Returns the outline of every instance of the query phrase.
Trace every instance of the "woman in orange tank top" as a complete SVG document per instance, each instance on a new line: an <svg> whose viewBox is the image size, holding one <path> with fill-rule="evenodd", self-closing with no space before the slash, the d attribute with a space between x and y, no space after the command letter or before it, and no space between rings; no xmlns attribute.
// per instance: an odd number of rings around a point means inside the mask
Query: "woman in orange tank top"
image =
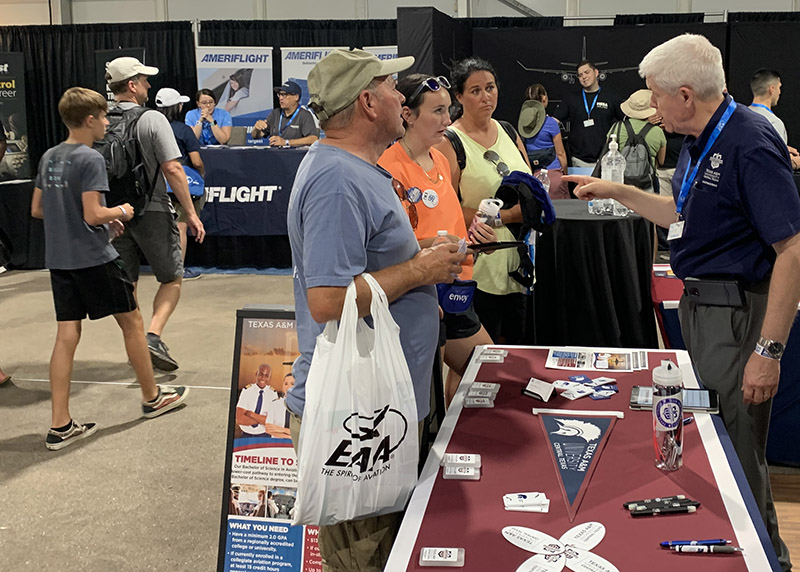
<svg viewBox="0 0 800 572"><path fill-rule="evenodd" d="M450 121L449 110L451 100L448 92L449 84L444 77L435 78L421 74L412 74L399 81L397 88L406 99L402 112L406 131L404 136L387 149L379 160L379 164L393 175L395 189L406 209L421 248L431 246L439 231L447 231L447 239L456 242L467 237L467 231L459 199L452 185L449 163L442 153L431 147L441 142ZM474 347L483 344L491 344L492 340L482 326L471 304L465 311L457 313L444 312L443 327L446 337L444 345L444 362L451 368L445 386L446 403L451 401ZM496 242L496 235L490 226L480 223L470 230L474 242ZM473 259L469 256L458 279L471 280Z"/></svg>

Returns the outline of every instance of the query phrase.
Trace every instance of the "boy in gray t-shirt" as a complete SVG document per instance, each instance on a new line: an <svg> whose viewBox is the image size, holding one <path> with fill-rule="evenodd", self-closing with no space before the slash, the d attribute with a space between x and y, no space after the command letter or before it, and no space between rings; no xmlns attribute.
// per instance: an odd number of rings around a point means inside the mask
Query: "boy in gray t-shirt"
<svg viewBox="0 0 800 572"><path fill-rule="evenodd" d="M127 353L141 388L143 397L142 409L144 417L155 417L180 405L189 393L186 387L159 387L155 382L141 316L133 292L133 285L123 269L117 253L109 243L109 229L115 235L121 233L125 223L133 217L133 208L128 203L112 208L106 207L104 194L109 190L104 158L90 146L105 136L107 104L103 96L91 90L76 87L66 91L59 103L59 112L70 133L66 141L47 151L40 162L31 208L33 217L44 219L46 246L45 264L50 271L57 323L57 336L50 364L52 422L46 438L47 449L57 450L94 433L97 428L95 423L80 424L72 420L69 410L70 375L83 319L88 316L92 321L112 314L122 330Z"/></svg>

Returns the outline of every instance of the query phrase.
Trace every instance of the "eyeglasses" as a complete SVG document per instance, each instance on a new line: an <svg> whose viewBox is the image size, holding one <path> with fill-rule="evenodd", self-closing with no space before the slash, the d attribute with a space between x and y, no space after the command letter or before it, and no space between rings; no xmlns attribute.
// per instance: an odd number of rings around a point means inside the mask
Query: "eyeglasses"
<svg viewBox="0 0 800 572"><path fill-rule="evenodd" d="M287 92L278 92L277 95L280 98L287 97L290 95L294 95Z"/></svg>
<svg viewBox="0 0 800 572"><path fill-rule="evenodd" d="M215 104L216 103L212 100L208 100L204 101L198 101L198 105L205 106L210 106Z"/></svg>
<svg viewBox="0 0 800 572"><path fill-rule="evenodd" d="M510 170L506 163L503 162L500 157L495 151L491 150L487 150L483 155L484 159L494 164L498 173L503 177L510 175Z"/></svg>
<svg viewBox="0 0 800 572"><path fill-rule="evenodd" d="M394 178L392 180L392 186L396 194L401 201L409 203L406 209L413 230L417 229L419 222L419 218L415 202L416 203L420 201L422 197L422 192L416 187L412 187L407 190L398 179Z"/></svg>
<svg viewBox="0 0 800 572"><path fill-rule="evenodd" d="M448 89L452 88L449 82L444 76L435 77L429 77L422 81L406 102L409 106L419 96L426 87L430 91L434 92L443 88Z"/></svg>

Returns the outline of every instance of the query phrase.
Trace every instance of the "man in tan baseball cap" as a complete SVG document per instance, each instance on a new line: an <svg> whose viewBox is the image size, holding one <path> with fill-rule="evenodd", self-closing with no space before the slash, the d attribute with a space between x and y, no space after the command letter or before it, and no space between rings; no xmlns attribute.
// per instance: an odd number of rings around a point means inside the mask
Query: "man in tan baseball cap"
<svg viewBox="0 0 800 572"><path fill-rule="evenodd" d="M128 79L138 75L153 76L159 74L159 68L144 65L137 59L133 57L119 57L108 63L106 67L106 78L109 83L114 83Z"/></svg>
<svg viewBox="0 0 800 572"><path fill-rule="evenodd" d="M362 50L355 49L351 50L333 50L312 69L308 76L309 100L310 106L322 123L347 107L357 99L359 95L375 78L393 75L410 68L414 61L413 56L400 57L392 59L381 60L371 53Z"/></svg>
<svg viewBox="0 0 800 572"><path fill-rule="evenodd" d="M289 427L296 446L306 399L306 387L316 339L327 321L341 318L347 286L355 283L359 316L369 315L372 293L362 274L367 271L378 281L391 304L388 308L399 328L400 341L416 396L403 404L409 415L415 411L417 419L407 419L409 429L429 414L430 378L438 340L439 317L435 283L452 282L464 258L454 242L420 250L405 210L411 207L406 194L394 189L391 175L376 164L383 151L404 133L402 116L403 96L396 89L393 74L412 66L412 56L383 61L363 50L334 50L311 70L308 80L311 107L320 118L326 137L312 145L300 165L289 200L287 222L294 267L294 288L300 356L293 364L295 384L287 393L285 404L292 413ZM375 572L384 569L401 520L401 512L319 527L319 547L324 570L331 572ZM367 479L398 476L402 461L378 461L358 474ZM307 499L294 515L301 523L320 522L313 513L313 495L302 492ZM396 448L404 437L416 445L417 435L411 430L406 437L386 425L381 425L381 438L386 435ZM400 511L406 497L400 492L381 509ZM322 462L334 455L339 443L330 443L332 449L323 455ZM323 430L304 439L324 439Z"/></svg>

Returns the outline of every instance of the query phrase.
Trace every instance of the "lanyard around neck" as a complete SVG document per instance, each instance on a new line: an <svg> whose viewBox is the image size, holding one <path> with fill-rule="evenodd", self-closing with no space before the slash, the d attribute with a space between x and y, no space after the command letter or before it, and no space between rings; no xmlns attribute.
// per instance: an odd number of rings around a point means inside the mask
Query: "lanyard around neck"
<svg viewBox="0 0 800 572"><path fill-rule="evenodd" d="M283 126L283 120L285 116L282 111L280 115L279 126L279 134L282 138L284 132L292 122L299 112L301 108L298 106L294 113L291 116L285 126Z"/></svg>
<svg viewBox="0 0 800 572"><path fill-rule="evenodd" d="M599 96L600 89L599 88L595 95L594 99L592 102L591 108L589 107L586 96L586 92L582 89L583 100L585 108L587 114L587 118L590 118L591 111L595 108L596 103Z"/></svg>
<svg viewBox="0 0 800 572"><path fill-rule="evenodd" d="M771 113L771 114L775 114L774 113L771 109L771 108L763 104L755 103L753 103L752 102L751 107L760 107L765 109Z"/></svg>
<svg viewBox="0 0 800 572"><path fill-rule="evenodd" d="M723 130L736 107L736 102L731 98L727 108L718 122L711 134L704 148L693 169L690 156L681 186L681 189L676 206L676 213L680 219L685 201L697 175L700 165L716 141ZM691 176L689 174L691 169Z"/></svg>

